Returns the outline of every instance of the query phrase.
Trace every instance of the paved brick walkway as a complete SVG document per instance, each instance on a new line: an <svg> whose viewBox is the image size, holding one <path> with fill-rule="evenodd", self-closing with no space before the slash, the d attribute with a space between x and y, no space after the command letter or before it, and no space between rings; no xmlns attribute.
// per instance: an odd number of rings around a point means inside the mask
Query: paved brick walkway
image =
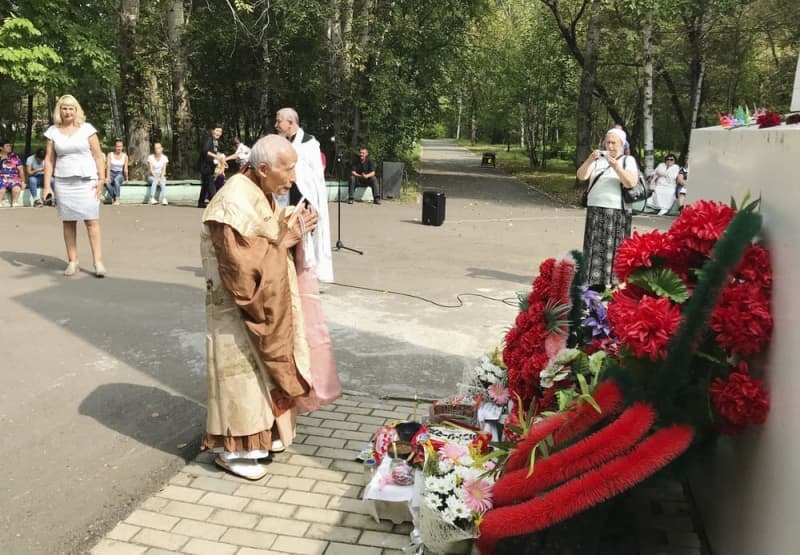
<svg viewBox="0 0 800 555"><path fill-rule="evenodd" d="M332 555L377 555L400 554L409 541L410 523L395 525L388 521L375 522L365 511L360 497L366 482L362 464L353 459L370 439L377 427L391 422L411 419L428 409L410 402L385 401L349 395L323 410L299 417L296 443L284 453L275 455L266 478L253 482L238 478L217 468L210 453L202 453L169 481L161 491L145 501L91 550L92 555L156 555L170 553L205 555L269 555L278 553ZM659 480L636 489L631 497L637 517L638 540L641 555L701 555L700 545L681 486L674 482Z"/></svg>
<svg viewBox="0 0 800 555"><path fill-rule="evenodd" d="M365 511L360 497L366 478L361 464L353 459L379 426L393 421L413 419L414 403L392 401L378 402L372 398L347 396L326 409L298 417L298 434L295 443L286 452L275 455L266 478L253 482L230 475L214 466L212 454L202 453L169 481L163 489L143 503L91 550L92 555L152 555L170 553L205 555L266 555L278 553L339 555L367 555L398 554L409 541L410 523L395 525L387 521L376 523Z"/></svg>

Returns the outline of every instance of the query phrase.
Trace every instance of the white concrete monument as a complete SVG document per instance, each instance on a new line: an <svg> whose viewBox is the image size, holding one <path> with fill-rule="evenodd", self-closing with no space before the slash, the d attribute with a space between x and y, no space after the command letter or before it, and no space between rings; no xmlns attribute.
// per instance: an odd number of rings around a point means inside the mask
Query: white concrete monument
<svg viewBox="0 0 800 555"><path fill-rule="evenodd" d="M689 184L690 200L707 199L729 202L731 197L740 202L748 192L753 197L760 196L766 242L771 251L774 278L772 306L775 324L771 347L764 361L766 382L770 391L771 409L767 422L737 438L722 437L716 444L713 455L699 465L691 480L692 489L699 506L713 553L733 555L800 553L798 545L798 500L800 496L800 343L800 295L797 290L800 273L800 177L800 124L759 129L754 127L731 129L716 127L693 130L691 137L691 178ZM800 110L800 74L798 70L791 110Z"/></svg>
<svg viewBox="0 0 800 555"><path fill-rule="evenodd" d="M790 108L792 112L800 111L800 55L798 61L795 77L792 100Z"/></svg>

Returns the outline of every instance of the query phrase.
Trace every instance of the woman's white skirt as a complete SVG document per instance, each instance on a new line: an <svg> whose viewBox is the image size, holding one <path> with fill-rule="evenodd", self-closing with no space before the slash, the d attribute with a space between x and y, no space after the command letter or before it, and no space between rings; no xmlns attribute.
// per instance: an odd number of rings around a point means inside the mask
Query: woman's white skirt
<svg viewBox="0 0 800 555"><path fill-rule="evenodd" d="M100 202L97 197L97 193L95 185L96 179L92 178L70 177L56 177L54 190L56 198L59 217L61 221L72 221L95 220L99 219L99 208Z"/></svg>
<svg viewBox="0 0 800 555"><path fill-rule="evenodd" d="M647 201L647 206L657 209L669 210L673 206L675 199L675 185L656 185L653 193Z"/></svg>

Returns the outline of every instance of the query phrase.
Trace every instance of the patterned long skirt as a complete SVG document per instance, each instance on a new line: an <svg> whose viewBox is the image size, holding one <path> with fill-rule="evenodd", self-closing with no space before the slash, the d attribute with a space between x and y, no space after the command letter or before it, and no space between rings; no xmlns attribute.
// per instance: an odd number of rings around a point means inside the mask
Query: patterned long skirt
<svg viewBox="0 0 800 555"><path fill-rule="evenodd" d="M591 286L602 286L615 285L619 282L613 272L613 267L617 249L623 240L631 235L632 219L631 213L624 210L588 206L586 216L583 249L583 253L587 267L587 283Z"/></svg>

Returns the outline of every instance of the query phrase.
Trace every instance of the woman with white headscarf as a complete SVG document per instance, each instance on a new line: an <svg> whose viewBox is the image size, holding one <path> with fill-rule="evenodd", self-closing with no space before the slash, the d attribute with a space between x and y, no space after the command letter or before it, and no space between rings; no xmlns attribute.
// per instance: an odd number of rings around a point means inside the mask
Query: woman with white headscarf
<svg viewBox="0 0 800 555"><path fill-rule="evenodd" d="M633 188L638 181L639 171L634 157L624 154L624 146L628 140L626 134L622 129L612 128L607 132L603 144L603 150L593 150L579 168L576 173L578 180L589 182L583 249L586 267L587 283L595 289L603 289L619 282L613 272L613 267L616 251L622 241L631 235L631 213L622 196L622 187Z"/></svg>

